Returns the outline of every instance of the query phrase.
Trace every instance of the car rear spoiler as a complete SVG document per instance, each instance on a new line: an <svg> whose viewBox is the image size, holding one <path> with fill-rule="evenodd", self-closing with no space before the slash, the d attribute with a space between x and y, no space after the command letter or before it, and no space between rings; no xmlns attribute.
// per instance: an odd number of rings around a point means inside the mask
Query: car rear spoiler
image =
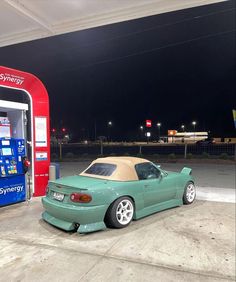
<svg viewBox="0 0 236 282"><path fill-rule="evenodd" d="M184 167L181 171L181 173L189 175L191 175L192 171L192 169L187 167Z"/></svg>

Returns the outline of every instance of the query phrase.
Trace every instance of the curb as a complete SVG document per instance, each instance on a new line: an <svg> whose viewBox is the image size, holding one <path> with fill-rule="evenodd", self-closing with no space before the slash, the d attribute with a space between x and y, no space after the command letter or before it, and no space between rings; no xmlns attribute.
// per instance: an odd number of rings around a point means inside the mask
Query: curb
<svg viewBox="0 0 236 282"><path fill-rule="evenodd" d="M219 202L236 203L236 190L231 188L226 188L208 187L203 187L197 186L196 189L196 198L197 200L214 201Z"/></svg>

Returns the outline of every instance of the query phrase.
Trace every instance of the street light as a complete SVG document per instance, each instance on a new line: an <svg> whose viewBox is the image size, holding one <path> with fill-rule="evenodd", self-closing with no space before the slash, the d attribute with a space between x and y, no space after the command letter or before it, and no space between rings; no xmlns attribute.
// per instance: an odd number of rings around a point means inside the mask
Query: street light
<svg viewBox="0 0 236 282"><path fill-rule="evenodd" d="M194 142L195 140L195 128L197 123L195 122L197 121L193 121L192 124L194 128Z"/></svg>
<svg viewBox="0 0 236 282"><path fill-rule="evenodd" d="M147 142L148 145L149 141L149 140L151 136L151 132L146 132Z"/></svg>
<svg viewBox="0 0 236 282"><path fill-rule="evenodd" d="M111 141L111 128L113 124L112 121L108 121L108 142Z"/></svg>
<svg viewBox="0 0 236 282"><path fill-rule="evenodd" d="M142 141L142 137L144 128L142 125L139 127L140 131L140 141Z"/></svg>
<svg viewBox="0 0 236 282"><path fill-rule="evenodd" d="M185 125L181 125L182 130L184 133L185 129Z"/></svg>
<svg viewBox="0 0 236 282"><path fill-rule="evenodd" d="M158 131L158 140L160 140L160 131L161 123L157 123Z"/></svg>
<svg viewBox="0 0 236 282"><path fill-rule="evenodd" d="M194 128L194 132L195 131L196 123L197 125L196 121L193 121L192 124Z"/></svg>

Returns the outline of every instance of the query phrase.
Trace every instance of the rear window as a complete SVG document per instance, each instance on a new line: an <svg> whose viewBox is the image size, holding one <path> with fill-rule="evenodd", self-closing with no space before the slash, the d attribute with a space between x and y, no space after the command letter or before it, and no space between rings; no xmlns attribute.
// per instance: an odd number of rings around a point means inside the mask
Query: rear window
<svg viewBox="0 0 236 282"><path fill-rule="evenodd" d="M104 176L111 176L114 171L115 171L116 167L117 166L113 164L101 163L95 163L85 171L86 174L90 174Z"/></svg>

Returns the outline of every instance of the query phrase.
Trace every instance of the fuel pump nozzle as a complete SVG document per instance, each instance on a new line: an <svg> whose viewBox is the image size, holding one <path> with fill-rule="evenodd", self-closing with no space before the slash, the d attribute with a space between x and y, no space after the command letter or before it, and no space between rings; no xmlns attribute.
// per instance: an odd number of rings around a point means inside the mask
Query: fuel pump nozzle
<svg viewBox="0 0 236 282"><path fill-rule="evenodd" d="M23 157L22 161L23 165L23 169L24 173L27 173L30 165L30 161L26 158L28 157Z"/></svg>
<svg viewBox="0 0 236 282"><path fill-rule="evenodd" d="M25 155L22 159L23 170L26 175L27 179L28 186L27 191L27 198L28 204L31 199L32 195L30 180L31 182L30 175L31 174L27 173L29 169L30 163L30 162Z"/></svg>

